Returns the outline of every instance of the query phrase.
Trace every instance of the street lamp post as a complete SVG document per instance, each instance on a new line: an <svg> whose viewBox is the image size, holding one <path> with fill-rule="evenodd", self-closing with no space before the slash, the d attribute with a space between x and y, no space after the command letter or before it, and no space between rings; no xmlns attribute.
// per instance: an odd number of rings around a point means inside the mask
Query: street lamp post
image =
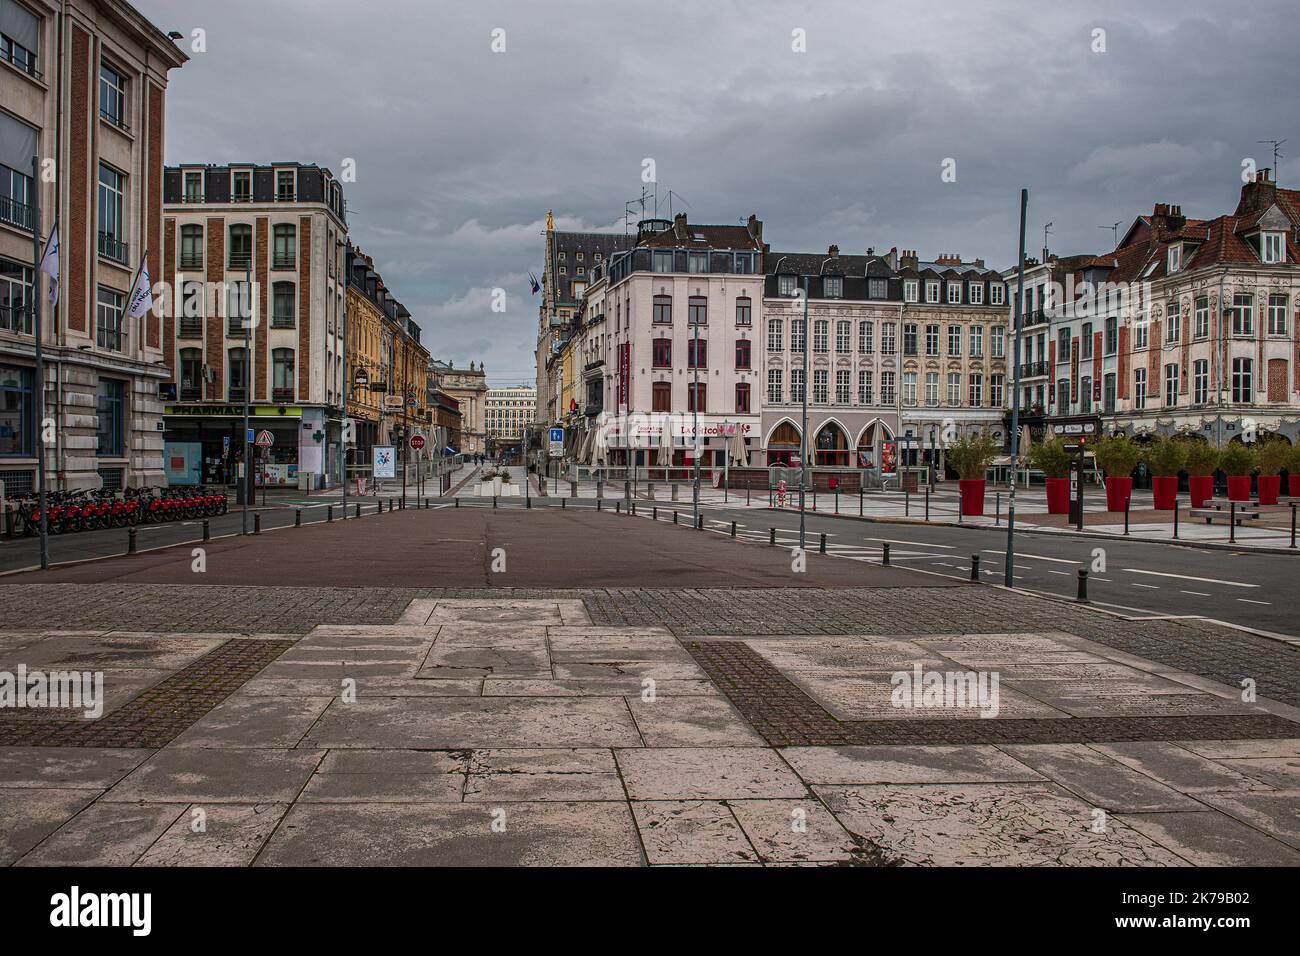
<svg viewBox="0 0 1300 956"><path fill-rule="evenodd" d="M341 464L343 518L346 520L348 499L347 491L348 477L347 473L350 423L348 415L348 402L352 384L347 362L348 357L347 289L351 268L346 251L346 244L340 239L336 239L336 250L345 249L343 275L344 292L341 316L342 332L342 419L340 456Z"/></svg>
<svg viewBox="0 0 1300 956"><path fill-rule="evenodd" d="M693 422L693 528L697 528L699 524L700 472L700 458L702 447L699 425L699 324L694 322L693 329L694 353L692 357L693 373L693 391L691 403Z"/></svg>
<svg viewBox="0 0 1300 956"><path fill-rule="evenodd" d="M45 408L43 337L40 304L39 277L42 264L41 239L39 158L33 155L31 202L33 237L33 282L29 305L33 323L35 372L35 393L38 412L37 423L37 485L39 518L40 564L42 570L48 570L49 564L46 475ZM57 283L57 275L51 279Z"/></svg>
<svg viewBox="0 0 1300 956"><path fill-rule="evenodd" d="M1025 237L1028 190L1022 188L1021 195L1017 289L1013 313L1015 341L1013 352L1013 388L1010 461L1011 479L1009 491L1007 543L1005 561L1004 582L1007 587L1013 587L1015 504L1017 480L1016 469L1019 445L1020 360L1023 332L1023 297L1025 258Z"/></svg>

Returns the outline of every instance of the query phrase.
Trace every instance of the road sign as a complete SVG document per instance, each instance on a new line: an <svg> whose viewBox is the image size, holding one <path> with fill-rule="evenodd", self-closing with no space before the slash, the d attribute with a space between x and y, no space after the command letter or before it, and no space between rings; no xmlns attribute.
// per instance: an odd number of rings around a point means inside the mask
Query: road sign
<svg viewBox="0 0 1300 956"><path fill-rule="evenodd" d="M261 430L256 437L255 444L259 447L271 447L274 443L274 435L268 430Z"/></svg>
<svg viewBox="0 0 1300 956"><path fill-rule="evenodd" d="M373 478L378 479L390 479L395 478L395 448L391 446L373 446Z"/></svg>
<svg viewBox="0 0 1300 956"><path fill-rule="evenodd" d="M426 441L424 435L416 433L411 436L409 441L411 449L418 451L422 450L425 446Z"/></svg>
<svg viewBox="0 0 1300 956"><path fill-rule="evenodd" d="M548 435L549 455L552 457L559 457L563 455L564 449L564 427L553 427L548 429Z"/></svg>
<svg viewBox="0 0 1300 956"><path fill-rule="evenodd" d="M250 444L254 443L255 439L255 430L251 427L247 429L246 442Z"/></svg>

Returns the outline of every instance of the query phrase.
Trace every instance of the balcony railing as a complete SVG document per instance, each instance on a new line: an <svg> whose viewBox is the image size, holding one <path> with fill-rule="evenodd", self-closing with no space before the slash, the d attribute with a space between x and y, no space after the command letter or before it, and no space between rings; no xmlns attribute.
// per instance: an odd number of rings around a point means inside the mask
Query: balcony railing
<svg viewBox="0 0 1300 956"><path fill-rule="evenodd" d="M296 257L292 254L284 254L276 253L272 259L272 268L279 270L290 269L295 267Z"/></svg>
<svg viewBox="0 0 1300 956"><path fill-rule="evenodd" d="M99 255L124 265L128 263L128 243L111 234L100 231L98 235L98 251Z"/></svg>
<svg viewBox="0 0 1300 956"><path fill-rule="evenodd" d="M240 386L232 386L228 388L228 401L232 403L242 403L245 399L247 388Z"/></svg>
<svg viewBox="0 0 1300 956"><path fill-rule="evenodd" d="M193 317L183 316L179 319L178 330L178 337L183 338L201 338L203 334L203 325L204 321L202 317Z"/></svg>
<svg viewBox="0 0 1300 956"><path fill-rule="evenodd" d="M294 316L291 314L286 315L272 315L271 328L289 329L294 328L295 324Z"/></svg>
<svg viewBox="0 0 1300 956"><path fill-rule="evenodd" d="M28 231L32 231L32 208L27 204L16 201L9 197L0 196L0 221Z"/></svg>
<svg viewBox="0 0 1300 956"><path fill-rule="evenodd" d="M201 269L203 266L203 256L200 254L182 254L179 258L179 265L182 270Z"/></svg>
<svg viewBox="0 0 1300 956"><path fill-rule="evenodd" d="M31 311L24 306L0 306L0 331L6 331L21 334L32 334Z"/></svg>
<svg viewBox="0 0 1300 956"><path fill-rule="evenodd" d="M1034 362L1021 363L1019 373L1021 378L1040 376L1044 376L1048 374L1048 367L1049 363L1045 361L1038 361Z"/></svg>
<svg viewBox="0 0 1300 956"><path fill-rule="evenodd" d="M228 257L228 268L233 269L248 269L251 265L251 252L237 252L231 251Z"/></svg>
<svg viewBox="0 0 1300 956"><path fill-rule="evenodd" d="M272 401L276 403L289 403L293 401L295 392L294 388L290 387L276 387L272 389Z"/></svg>
<svg viewBox="0 0 1300 956"><path fill-rule="evenodd" d="M98 347L105 350L118 352L122 351L125 335L121 330L108 327L99 327L96 332L96 340Z"/></svg>

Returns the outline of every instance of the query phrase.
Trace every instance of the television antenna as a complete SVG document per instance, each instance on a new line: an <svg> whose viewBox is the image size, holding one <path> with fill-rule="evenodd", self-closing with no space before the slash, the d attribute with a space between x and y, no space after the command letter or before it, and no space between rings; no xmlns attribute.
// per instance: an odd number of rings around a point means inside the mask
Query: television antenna
<svg viewBox="0 0 1300 956"><path fill-rule="evenodd" d="M1116 221L1115 223L1108 225L1104 225L1098 226L1098 228L1109 229L1113 232L1113 244L1112 248L1116 248L1118 245L1118 229L1122 222L1123 221Z"/></svg>
<svg viewBox="0 0 1300 956"><path fill-rule="evenodd" d="M1263 144L1267 144L1271 145L1273 154L1273 179L1276 184L1280 180L1278 167L1280 158L1285 158L1280 151L1280 146L1285 144L1288 140L1273 140L1265 139L1257 142Z"/></svg>

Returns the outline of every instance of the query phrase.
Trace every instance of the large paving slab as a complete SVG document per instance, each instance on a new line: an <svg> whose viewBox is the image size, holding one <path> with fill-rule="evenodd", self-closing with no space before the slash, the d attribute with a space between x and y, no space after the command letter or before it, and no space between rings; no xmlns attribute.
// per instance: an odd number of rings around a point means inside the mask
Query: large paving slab
<svg viewBox="0 0 1300 956"><path fill-rule="evenodd" d="M586 866L641 865L644 861L637 830L626 802L532 802L495 807L484 804L451 804L441 803L337 805L298 804L292 808L258 858L257 865L400 866Z"/></svg>

